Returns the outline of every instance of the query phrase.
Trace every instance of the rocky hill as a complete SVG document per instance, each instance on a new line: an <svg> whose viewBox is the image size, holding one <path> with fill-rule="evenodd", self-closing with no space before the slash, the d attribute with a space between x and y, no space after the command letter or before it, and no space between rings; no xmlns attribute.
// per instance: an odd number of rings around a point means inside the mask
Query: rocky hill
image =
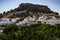
<svg viewBox="0 0 60 40"><path fill-rule="evenodd" d="M35 4L27 3L20 3L22 4L18 4L20 5L16 8L12 10L5 12L3 12L4 15L2 16L6 18L10 18L21 17L26 17L36 15L34 16L39 16L43 14L49 14L56 15L60 15L56 12L54 12L49 8L47 7L49 6Z"/></svg>

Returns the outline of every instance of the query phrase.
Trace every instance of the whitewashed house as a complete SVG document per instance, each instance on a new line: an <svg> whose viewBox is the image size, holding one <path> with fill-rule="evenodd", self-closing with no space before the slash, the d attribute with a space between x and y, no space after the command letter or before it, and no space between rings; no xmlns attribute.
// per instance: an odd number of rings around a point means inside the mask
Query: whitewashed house
<svg viewBox="0 0 60 40"><path fill-rule="evenodd" d="M57 20L55 19L50 19L46 21L46 24L50 24L53 25L57 24Z"/></svg>
<svg viewBox="0 0 60 40"><path fill-rule="evenodd" d="M6 21L4 20L9 21L9 19L7 18L1 18L0 20L2 21Z"/></svg>
<svg viewBox="0 0 60 40"><path fill-rule="evenodd" d="M0 25L3 25L15 23L17 20L20 20L20 18L11 18L13 19L5 18L1 18L0 21Z"/></svg>
<svg viewBox="0 0 60 40"><path fill-rule="evenodd" d="M32 17L31 16L28 20L28 25L37 24L38 22L37 23L36 18Z"/></svg>
<svg viewBox="0 0 60 40"><path fill-rule="evenodd" d="M55 25L56 24L60 24L60 19L55 18L54 16L49 16L52 18L50 18L46 16L41 16L43 17L39 17L37 21L40 21L41 23L48 24ZM48 18L48 19L47 20L47 18Z"/></svg>
<svg viewBox="0 0 60 40"><path fill-rule="evenodd" d="M40 17L36 20L39 21L42 23L46 23L46 20L47 16L44 16L44 15Z"/></svg>
<svg viewBox="0 0 60 40"><path fill-rule="evenodd" d="M17 24L16 21L21 19L19 18L14 18L10 19L6 18L1 18L0 21L0 25L4 25L9 24L16 23L17 26L18 25L27 26L28 24L28 26L34 24L38 24L38 21L42 22L41 23L54 25L56 24L60 24L60 18L55 18L54 16L50 16L45 15L41 16L40 16L37 20L35 16L33 17L28 17L23 19L25 20L21 21L19 21Z"/></svg>
<svg viewBox="0 0 60 40"><path fill-rule="evenodd" d="M22 21L21 21L18 23L15 24L20 25L26 26L28 25L28 26L32 24L37 24L36 19L31 17L28 17L26 18Z"/></svg>
<svg viewBox="0 0 60 40"><path fill-rule="evenodd" d="M15 24L17 25L23 25L27 23L28 22L26 17L23 21L18 21L20 22Z"/></svg>
<svg viewBox="0 0 60 40"><path fill-rule="evenodd" d="M20 20L20 18L13 18L9 20L11 21L9 22L14 23L18 20Z"/></svg>
<svg viewBox="0 0 60 40"><path fill-rule="evenodd" d="M60 24L60 18L58 19L57 20L57 24Z"/></svg>
<svg viewBox="0 0 60 40"><path fill-rule="evenodd" d="M5 18L1 18L0 25L3 25L10 24L10 23L9 19Z"/></svg>

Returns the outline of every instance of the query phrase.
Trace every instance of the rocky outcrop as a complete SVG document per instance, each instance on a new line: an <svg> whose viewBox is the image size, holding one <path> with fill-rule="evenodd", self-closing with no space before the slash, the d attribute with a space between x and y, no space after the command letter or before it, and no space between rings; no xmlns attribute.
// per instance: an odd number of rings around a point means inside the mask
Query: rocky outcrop
<svg viewBox="0 0 60 40"><path fill-rule="evenodd" d="M51 11L47 6L34 4L28 3L21 3L18 8L23 11L23 10L27 10L33 12L51 12Z"/></svg>
<svg viewBox="0 0 60 40"><path fill-rule="evenodd" d="M11 18L12 16L12 18L17 17L25 17L33 15L37 16L41 15L41 13L45 14L43 13L49 14L47 13L52 14L50 13L58 15L58 13L51 11L51 9L47 7L49 6L35 4L27 3L22 3L18 5L20 6L18 7L13 10L7 11L6 14L5 12L3 17L7 17ZM12 14L12 15L11 16L11 14Z"/></svg>

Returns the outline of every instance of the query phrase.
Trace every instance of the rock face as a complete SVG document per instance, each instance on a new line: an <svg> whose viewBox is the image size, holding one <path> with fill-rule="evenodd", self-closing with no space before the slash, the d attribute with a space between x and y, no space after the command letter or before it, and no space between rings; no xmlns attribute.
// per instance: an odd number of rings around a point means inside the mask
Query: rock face
<svg viewBox="0 0 60 40"><path fill-rule="evenodd" d="M58 13L54 13L54 12L50 10L51 9L47 7L49 6L35 4L27 3L22 3L18 5L20 6L12 10L8 11L5 13L4 14L3 18L4 17L10 18L19 17L27 17L32 15L39 16L41 15L42 12L44 15L44 13L49 14L47 13L52 14L50 13L58 15Z"/></svg>
<svg viewBox="0 0 60 40"><path fill-rule="evenodd" d="M28 3L22 3L19 5L19 9L23 11L23 10L27 10L33 12L51 12L51 11L47 6L34 4Z"/></svg>

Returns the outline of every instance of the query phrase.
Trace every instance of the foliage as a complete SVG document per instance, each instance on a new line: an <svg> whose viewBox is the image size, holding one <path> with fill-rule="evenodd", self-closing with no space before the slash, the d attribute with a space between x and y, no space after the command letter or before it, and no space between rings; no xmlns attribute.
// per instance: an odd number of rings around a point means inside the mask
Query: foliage
<svg viewBox="0 0 60 40"><path fill-rule="evenodd" d="M3 32L0 36L0 40L60 40L60 25L58 24L54 26L53 25L45 24L36 24L28 26L23 26L25 27L14 25L16 24L9 24L11 25L6 25L4 30L3 31Z"/></svg>
<svg viewBox="0 0 60 40"><path fill-rule="evenodd" d="M4 17L3 16L0 12L0 18Z"/></svg>
<svg viewBox="0 0 60 40"><path fill-rule="evenodd" d="M4 14L6 14L5 10L3 13Z"/></svg>

